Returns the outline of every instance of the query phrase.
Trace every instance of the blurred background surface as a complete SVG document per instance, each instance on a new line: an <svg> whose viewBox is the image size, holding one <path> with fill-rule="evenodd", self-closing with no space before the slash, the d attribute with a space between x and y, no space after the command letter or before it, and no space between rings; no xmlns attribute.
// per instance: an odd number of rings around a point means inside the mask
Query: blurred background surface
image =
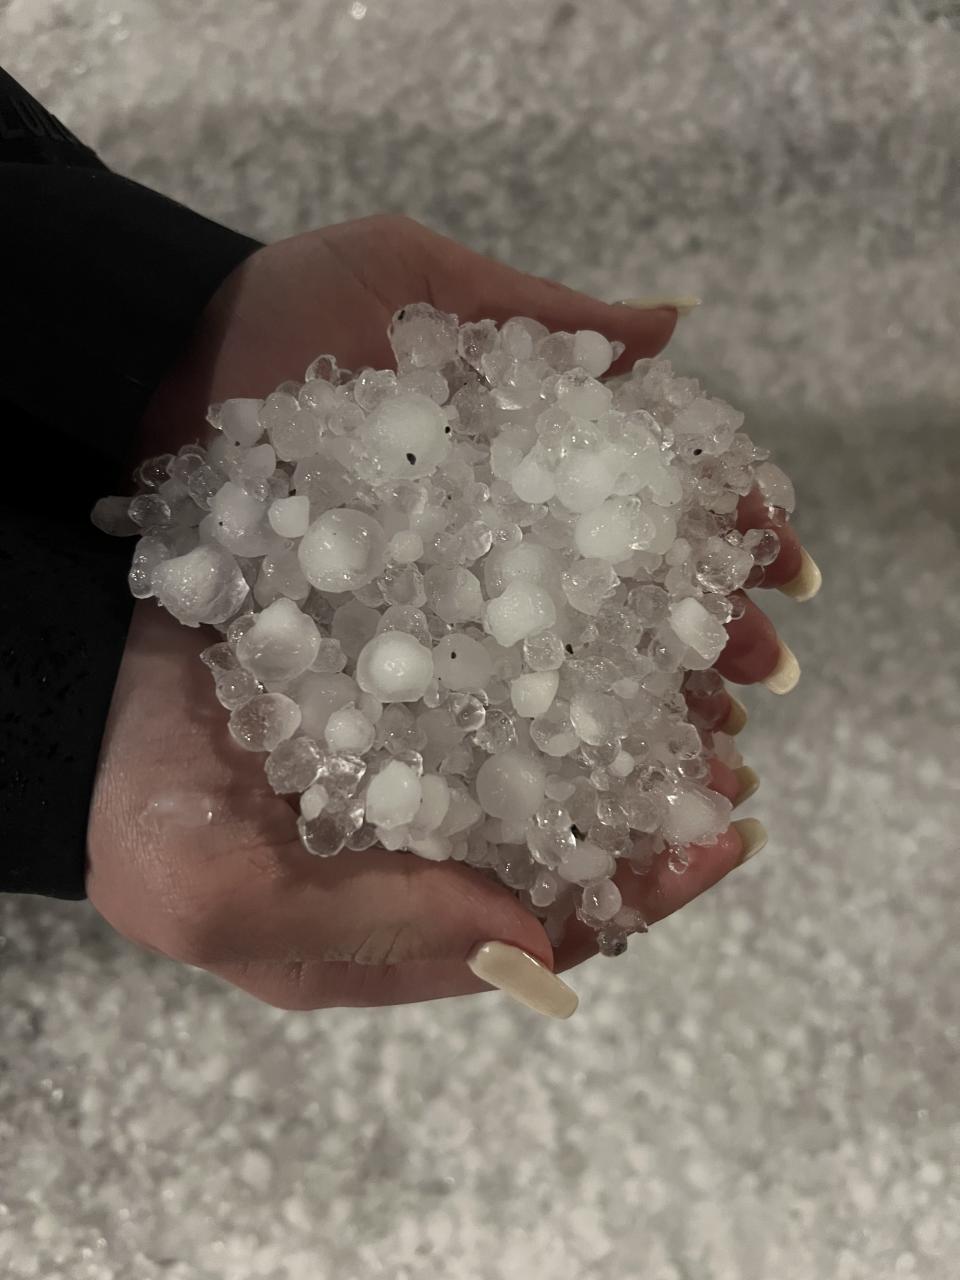
<svg viewBox="0 0 960 1280"><path fill-rule="evenodd" d="M752 435L771 444L798 484L798 524L827 581L815 604L769 606L805 669L790 698L748 695L753 720L739 743L764 782L751 807L772 832L765 854L614 961L596 960L572 976L583 1003L571 1024L548 1024L494 996L416 1008L288 1016L120 941L86 906L0 899L0 1269L14 1280L534 1280L955 1280L960 1253L960 956L958 933L960 650L958 530L960 360L960 10L954 0L712 0L483 0L284 0L240 5L222 0L0 0L3 64L115 168L265 240L379 210L404 211L480 250L606 297L697 292L706 302L677 332L674 362L747 411Z"/></svg>

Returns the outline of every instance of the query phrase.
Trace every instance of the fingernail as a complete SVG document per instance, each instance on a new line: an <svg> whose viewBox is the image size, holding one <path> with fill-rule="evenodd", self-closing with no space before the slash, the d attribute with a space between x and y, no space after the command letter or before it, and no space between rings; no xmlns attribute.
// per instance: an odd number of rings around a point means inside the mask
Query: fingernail
<svg viewBox="0 0 960 1280"><path fill-rule="evenodd" d="M519 948L497 941L490 941L478 946L466 962L475 976L537 1012L558 1019L568 1019L578 1007L578 998L574 991L537 959Z"/></svg>
<svg viewBox="0 0 960 1280"><path fill-rule="evenodd" d="M739 865L743 865L763 849L768 841L768 834L762 823L754 818L746 818L735 821L730 825L737 831L741 841L742 851Z"/></svg>
<svg viewBox="0 0 960 1280"><path fill-rule="evenodd" d="M774 669L762 682L770 691L778 695L783 695L793 690L800 679L801 670L797 658L787 645L781 640L779 644L780 651L778 660Z"/></svg>
<svg viewBox="0 0 960 1280"><path fill-rule="evenodd" d="M760 779L754 770L747 765L743 765L733 770L739 784L738 792L732 803L735 809L756 793L760 785Z"/></svg>
<svg viewBox="0 0 960 1280"><path fill-rule="evenodd" d="M720 728L720 731L730 736L735 736L741 732L748 722L748 714L746 708L733 694L729 694L730 707L726 721Z"/></svg>
<svg viewBox="0 0 960 1280"><path fill-rule="evenodd" d="M799 602L805 602L816 596L822 585L822 574L816 563L806 550L801 549L801 568L793 579L779 587L780 592Z"/></svg>
<svg viewBox="0 0 960 1280"><path fill-rule="evenodd" d="M702 304L702 299L695 296L681 296L679 297L661 297L639 298L621 300L618 305L622 305L637 309L651 310L655 309L668 308L675 309L680 316L686 316L694 309Z"/></svg>

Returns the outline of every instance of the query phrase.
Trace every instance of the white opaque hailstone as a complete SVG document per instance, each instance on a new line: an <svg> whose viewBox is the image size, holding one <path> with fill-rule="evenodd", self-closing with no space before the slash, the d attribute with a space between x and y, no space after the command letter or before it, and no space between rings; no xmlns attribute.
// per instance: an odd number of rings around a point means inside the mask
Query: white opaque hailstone
<svg viewBox="0 0 960 1280"><path fill-rule="evenodd" d="M691 785L668 794L662 824L662 833L668 843L678 845L711 843L728 827L731 810L730 800L704 787Z"/></svg>
<svg viewBox="0 0 960 1280"><path fill-rule="evenodd" d="M376 635L364 646L357 660L356 677L361 689L375 696L383 703L412 702L422 697L434 676L434 661L431 651L406 632L386 631Z"/></svg>
<svg viewBox="0 0 960 1280"><path fill-rule="evenodd" d="M270 504L267 514L270 527L282 538L298 538L305 534L309 525L310 506L308 497L300 495L275 500Z"/></svg>
<svg viewBox="0 0 960 1280"><path fill-rule="evenodd" d="M613 360L613 349L611 343L604 335L592 330L581 330L574 335L573 348L573 359L576 365L593 378L598 378L607 371Z"/></svg>
<svg viewBox="0 0 960 1280"><path fill-rule="evenodd" d="M265 684L295 679L311 666L319 650L320 636L314 621L300 610L292 600L281 598L260 611L256 616L253 624L240 639L236 647L237 657L242 666Z"/></svg>
<svg viewBox="0 0 960 1280"><path fill-rule="evenodd" d="M492 816L512 821L518 821L531 817L539 807L544 795L546 768L541 760L516 748L490 756L481 766L476 779L477 798L483 810Z"/></svg>
<svg viewBox="0 0 960 1280"><path fill-rule="evenodd" d="M150 586L159 603L181 622L190 626L223 622L237 612L248 592L247 584L233 556L217 545L202 544L183 556L164 560L153 568L150 579Z"/></svg>
<svg viewBox="0 0 960 1280"><path fill-rule="evenodd" d="M689 597L672 604L669 613L671 627L680 640L696 652L706 663L712 663L721 655L729 636L719 620L712 614L695 598Z"/></svg>
<svg viewBox="0 0 960 1280"><path fill-rule="evenodd" d="M493 673L493 662L490 654L482 643L461 633L452 633L438 642L433 651L434 667L437 677L446 688L455 691L466 691L485 688Z"/></svg>
<svg viewBox="0 0 960 1280"><path fill-rule="evenodd" d="M555 472L556 497L568 510L582 513L594 509L607 499L613 491L617 473L609 456L582 450L572 450L560 463Z"/></svg>
<svg viewBox="0 0 960 1280"><path fill-rule="evenodd" d="M613 498L579 516L574 528L574 540L578 551L584 557L601 559L615 563L627 559L636 547L648 545L657 533L657 523L643 511L639 502L633 498Z"/></svg>
<svg viewBox="0 0 960 1280"><path fill-rule="evenodd" d="M547 591L528 580L515 580L509 584L501 596L489 601L485 608L485 627L500 645L507 648L528 636L552 626L556 620L556 609L553 599Z"/></svg>
<svg viewBox="0 0 960 1280"><path fill-rule="evenodd" d="M415 816L411 821L411 832L418 837L435 831L440 827L447 815L451 800L451 791L446 779L435 774L426 774L420 779L421 787L421 803Z"/></svg>
<svg viewBox="0 0 960 1280"><path fill-rule="evenodd" d="M572 698L570 704L570 718L580 740L590 745L598 745L619 734L624 726L624 707L616 697L596 692L578 692Z"/></svg>
<svg viewBox="0 0 960 1280"><path fill-rule="evenodd" d="M414 563L422 557L424 551L423 540L417 533L407 530L403 530L394 534L387 545L388 559L398 564L405 564Z"/></svg>
<svg viewBox="0 0 960 1280"><path fill-rule="evenodd" d="M615 868L615 859L609 852L588 841L577 841L574 848L564 852L562 860L557 870L560 876L569 883L585 885L598 882L609 877Z"/></svg>
<svg viewBox="0 0 960 1280"><path fill-rule="evenodd" d="M236 398L224 401L220 406L216 420L225 439L234 446L249 448L259 440L263 432L259 419L262 401L248 398Z"/></svg>
<svg viewBox="0 0 960 1280"><path fill-rule="evenodd" d="M429 476L443 462L449 451L448 422L443 410L431 399L419 393L404 393L389 398L381 403L362 428L364 444L383 475L393 479L414 479Z"/></svg>
<svg viewBox="0 0 960 1280"><path fill-rule="evenodd" d="M510 694L512 705L519 716L523 718L535 718L545 714L555 698L559 682L559 670L548 670L524 674L510 681Z"/></svg>
<svg viewBox="0 0 960 1280"><path fill-rule="evenodd" d="M322 739L330 714L348 704L356 702L360 695L360 691L355 681L343 673L324 674L307 671L285 691L296 700L301 709L303 731L313 738Z"/></svg>
<svg viewBox="0 0 960 1280"><path fill-rule="evenodd" d="M436 565L430 568L424 576L424 587L429 605L440 618L452 624L480 620L483 608L483 598L480 582L473 573L461 567L448 567Z"/></svg>
<svg viewBox="0 0 960 1280"><path fill-rule="evenodd" d="M366 792L365 814L366 820L374 825L390 830L406 825L413 821L421 805L422 791L421 780L409 765L393 759L371 779Z"/></svg>
<svg viewBox="0 0 960 1280"><path fill-rule="evenodd" d="M520 500L532 504L540 504L548 502L556 493L556 486L553 471L546 463L545 459L533 451L521 460L508 476L515 493Z"/></svg>
<svg viewBox="0 0 960 1280"><path fill-rule="evenodd" d="M374 580L381 572L385 564L386 539L382 527L371 515L348 508L336 508L326 512L311 524L299 543L298 554L301 566L309 582L318 589L333 592L355 590Z"/></svg>
<svg viewBox="0 0 960 1280"><path fill-rule="evenodd" d="M331 713L325 726L324 737L327 745L332 752L364 755L373 745L376 735L375 727L360 710L350 704Z"/></svg>
<svg viewBox="0 0 960 1280"><path fill-rule="evenodd" d="M233 554L245 557L265 555L277 541L266 521L266 505L236 483L228 480L211 499L210 514L201 521L201 530Z"/></svg>

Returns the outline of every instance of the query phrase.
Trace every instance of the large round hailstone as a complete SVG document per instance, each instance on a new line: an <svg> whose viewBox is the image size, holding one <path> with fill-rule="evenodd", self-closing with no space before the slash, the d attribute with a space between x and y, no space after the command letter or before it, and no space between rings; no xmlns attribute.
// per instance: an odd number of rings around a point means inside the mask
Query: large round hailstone
<svg viewBox="0 0 960 1280"><path fill-rule="evenodd" d="M492 658L484 645L471 637L457 633L453 633L443 638L433 649L434 668L437 677L446 688L455 691L465 691L484 688L493 673Z"/></svg>
<svg viewBox="0 0 960 1280"><path fill-rule="evenodd" d="M365 513L347 508L337 508L326 512L311 524L299 544L298 557L304 574L311 585L321 590L340 593L355 590L373 581L384 569L386 540L381 524Z"/></svg>
<svg viewBox="0 0 960 1280"><path fill-rule="evenodd" d="M490 756L481 766L476 779L477 798L483 810L491 816L509 821L522 821L534 815L543 800L546 777L546 766L538 759L519 750L512 749Z"/></svg>
<svg viewBox="0 0 960 1280"><path fill-rule="evenodd" d="M431 652L411 635L397 631L385 631L374 636L360 652L356 667L356 678L361 689L385 703L412 702L423 696L434 676L434 661Z"/></svg>
<svg viewBox="0 0 960 1280"><path fill-rule="evenodd" d="M237 642L236 653L238 661L260 681L267 683L291 680L301 675L312 665L319 651L320 636L314 621L302 612L292 600L281 597L257 614L253 623Z"/></svg>
<svg viewBox="0 0 960 1280"><path fill-rule="evenodd" d="M364 441L371 457L384 476L395 479L414 479L431 475L445 458L449 448L448 421L441 408L425 395L410 392L392 397L381 404L369 418L363 429Z"/></svg>

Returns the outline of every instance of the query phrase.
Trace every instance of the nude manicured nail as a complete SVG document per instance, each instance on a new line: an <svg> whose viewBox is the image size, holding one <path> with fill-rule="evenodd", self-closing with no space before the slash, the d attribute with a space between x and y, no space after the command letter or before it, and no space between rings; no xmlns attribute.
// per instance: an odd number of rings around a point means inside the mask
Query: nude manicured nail
<svg viewBox="0 0 960 1280"><path fill-rule="evenodd" d="M477 947L466 963L475 976L537 1012L558 1019L568 1019L578 1007L578 998L574 991L537 959L517 947L491 940Z"/></svg>
<svg viewBox="0 0 960 1280"><path fill-rule="evenodd" d="M822 574L816 563L806 550L801 549L801 568L794 578L779 587L780 592L799 602L804 602L813 598L819 591L822 585Z"/></svg>
<svg viewBox="0 0 960 1280"><path fill-rule="evenodd" d="M679 316L688 315L691 311L702 304L702 299L695 296L681 296L677 297L660 297L638 298L621 300L619 304L637 309L652 310L656 309L669 308L676 310Z"/></svg>
<svg viewBox="0 0 960 1280"><path fill-rule="evenodd" d="M760 778L753 769L745 764L732 770L738 780L739 788L737 794L732 803L734 808L738 807L756 793L760 785Z"/></svg>
<svg viewBox="0 0 960 1280"><path fill-rule="evenodd" d="M801 671L797 658L787 645L781 639L779 657L776 665L773 670L762 682L770 691L778 695L783 695L793 690L800 679Z"/></svg>
<svg viewBox="0 0 960 1280"><path fill-rule="evenodd" d="M729 694L730 707L727 718L719 730L730 736L736 736L741 732L748 722L748 714L746 708L733 694Z"/></svg>
<svg viewBox="0 0 960 1280"><path fill-rule="evenodd" d="M742 851L739 865L743 865L763 849L768 841L768 834L762 823L753 818L746 818L735 821L731 825L739 834L742 847Z"/></svg>

